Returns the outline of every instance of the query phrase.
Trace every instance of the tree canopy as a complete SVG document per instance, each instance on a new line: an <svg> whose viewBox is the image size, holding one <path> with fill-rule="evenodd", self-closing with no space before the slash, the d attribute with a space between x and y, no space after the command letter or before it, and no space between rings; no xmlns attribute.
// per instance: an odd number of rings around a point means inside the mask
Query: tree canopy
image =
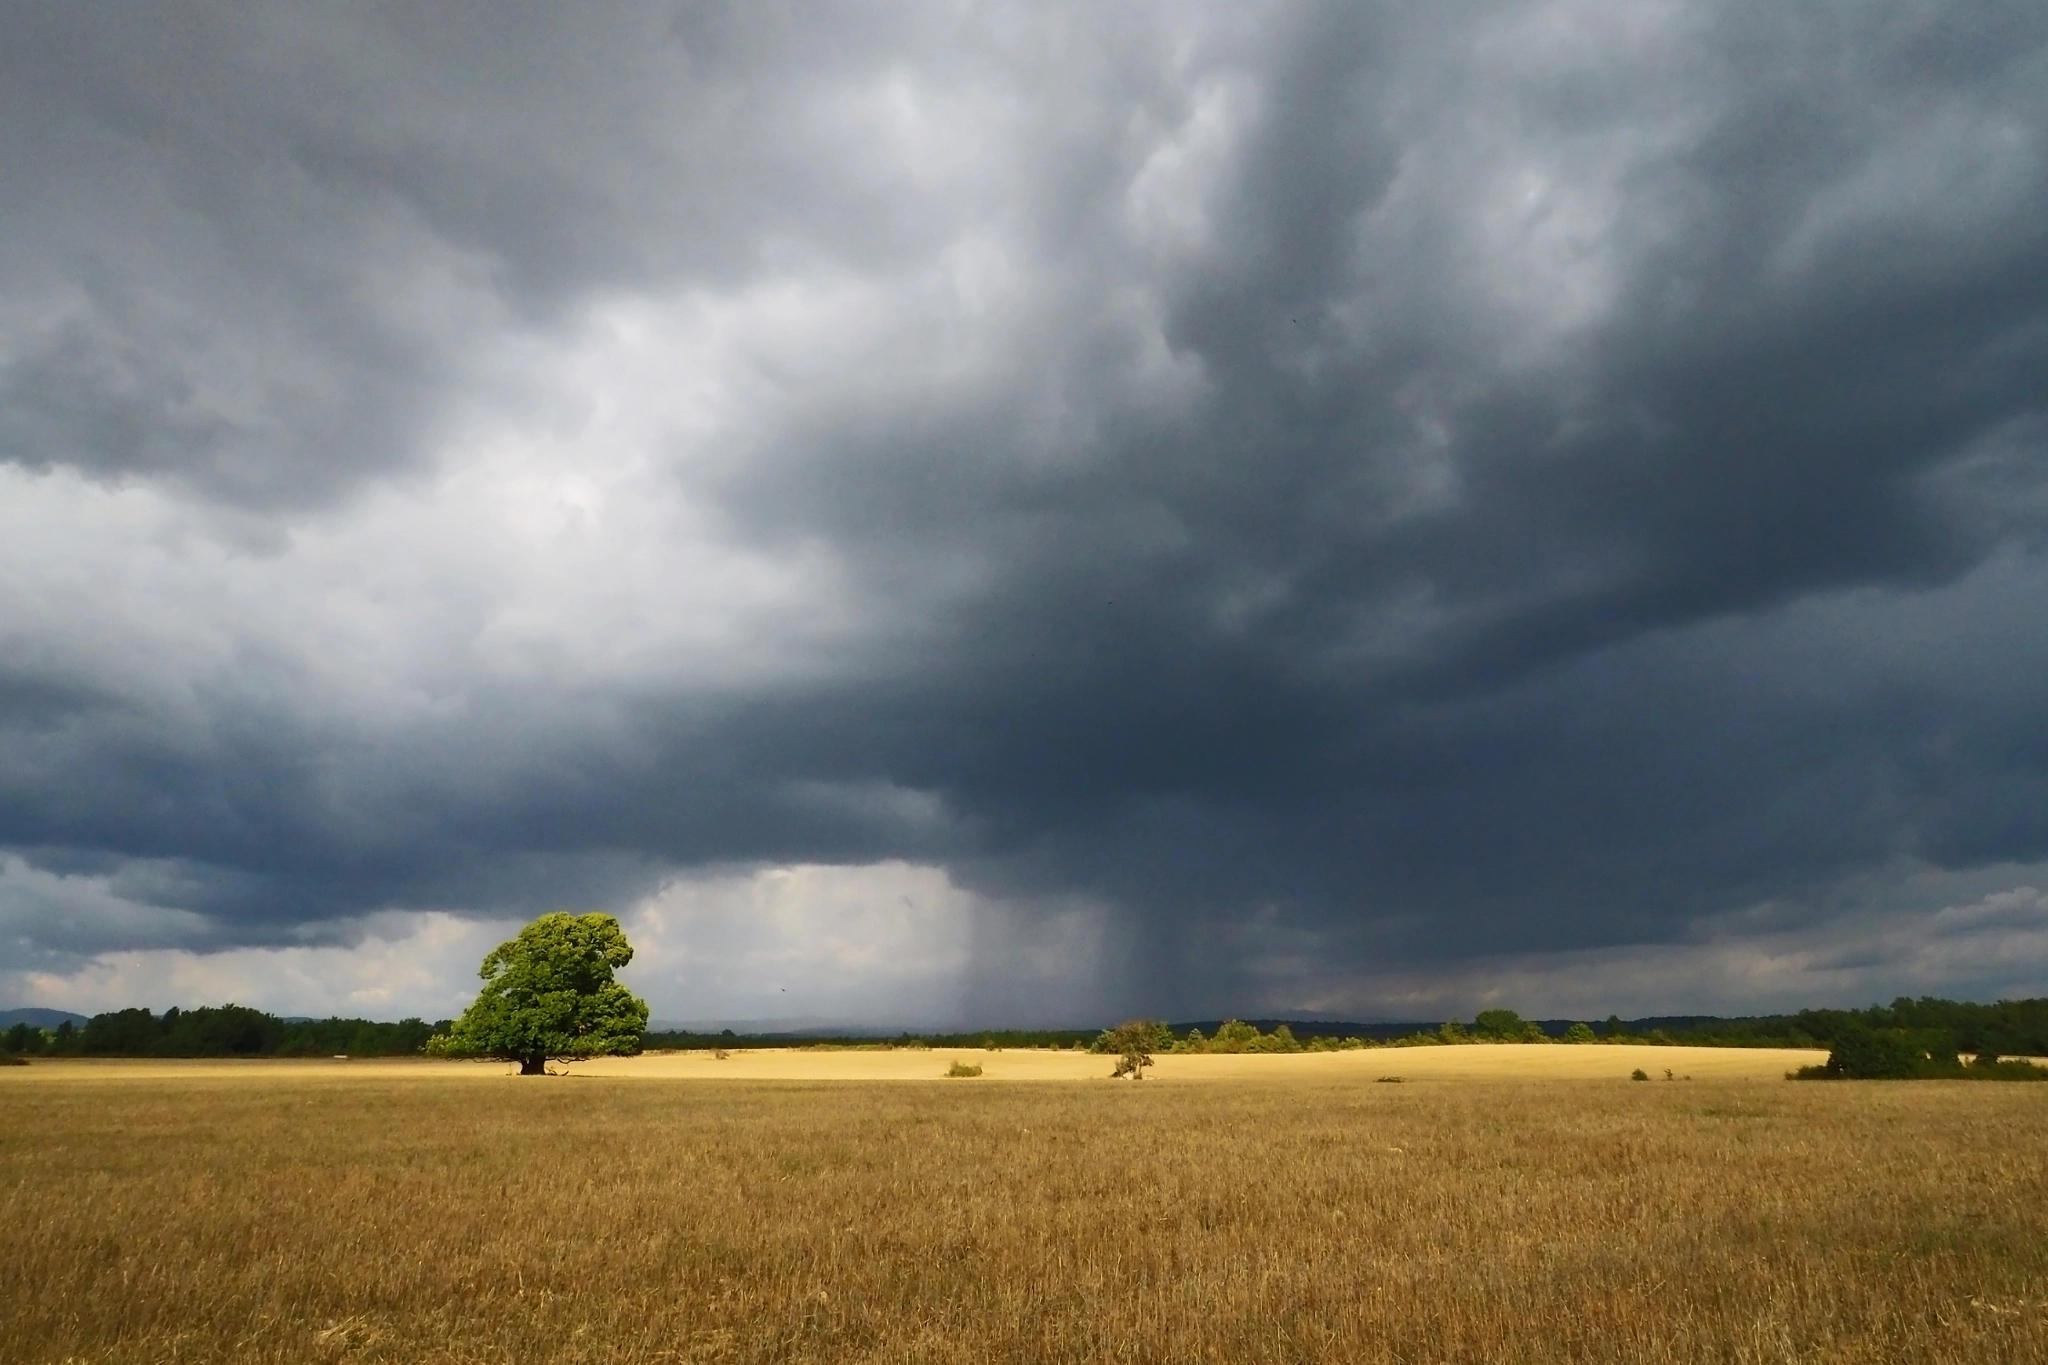
<svg viewBox="0 0 2048 1365"><path fill-rule="evenodd" d="M609 915L556 913L541 916L484 957L479 973L485 983L474 1001L448 1031L430 1038L425 1049L433 1055L519 1062L522 1075L545 1074L548 1061L566 1062L608 1055L631 1055L640 1052L648 1016L648 1007L614 979L614 972L630 962L634 953L616 919Z"/></svg>
<svg viewBox="0 0 2048 1365"><path fill-rule="evenodd" d="M1154 1064L1153 1052L1163 1047L1171 1038L1170 1031L1165 1024L1144 1020L1132 1020L1104 1033L1100 1040L1101 1050L1118 1055L1119 1060L1112 1074L1115 1078L1143 1079L1143 1070Z"/></svg>

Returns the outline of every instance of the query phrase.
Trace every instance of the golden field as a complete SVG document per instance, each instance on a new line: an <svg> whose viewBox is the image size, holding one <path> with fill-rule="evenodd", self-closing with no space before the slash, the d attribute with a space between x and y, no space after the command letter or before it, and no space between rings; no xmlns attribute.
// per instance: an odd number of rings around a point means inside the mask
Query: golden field
<svg viewBox="0 0 2048 1365"><path fill-rule="evenodd" d="M1776 1078L1809 1055L1667 1048L1464 1047L1285 1056L1161 1058L1156 1081L1108 1083L1105 1057L955 1050L656 1056L523 1081L497 1067L441 1063L48 1063L0 1072L0 1359L8 1362L389 1361L2046 1361L2048 1349L2048 1086L1924 1082L1791 1084ZM954 1056L987 1068L974 1080L936 1080ZM1692 1081L1627 1082L1631 1066Z"/></svg>
<svg viewBox="0 0 2048 1365"><path fill-rule="evenodd" d="M1661 1079L1667 1069L1695 1078L1780 1080L1790 1069L1826 1060L1825 1051L1620 1045L1558 1046L1470 1044L1446 1047L1384 1048L1329 1053L1160 1055L1146 1079L1174 1084L1208 1081L1373 1081L1389 1075L1411 1080L1624 1079L1638 1067ZM940 1081L953 1060L982 1065L987 1081L1108 1081L1112 1059L1083 1052L1024 1049L820 1048L733 1050L721 1058L709 1051L677 1051L575 1063L561 1069L574 1077L810 1081ZM496 1080L517 1069L506 1064L388 1057L384 1059L257 1059L189 1060L71 1059L41 1062L38 1078L46 1081L226 1077L282 1082L303 1079Z"/></svg>

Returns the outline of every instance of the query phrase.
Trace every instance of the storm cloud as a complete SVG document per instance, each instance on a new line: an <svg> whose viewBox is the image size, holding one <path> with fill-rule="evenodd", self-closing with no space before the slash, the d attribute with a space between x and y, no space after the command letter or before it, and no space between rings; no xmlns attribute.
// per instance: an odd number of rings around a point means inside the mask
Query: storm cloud
<svg viewBox="0 0 2048 1365"><path fill-rule="evenodd" d="M205 960L386 950L415 923L467 954L460 926L571 904L639 914L680 975L656 1013L1446 1012L1516 991L1529 1009L1822 1004L1799 993L2048 991L2035 919L2000 927L2000 951L1934 951L2048 872L2048 630L2048 17L2038 6L1796 7L1563 3L1496 6L730 7L14 6L0 22L0 786L0 987L53 1000L150 952ZM802 900L818 949L800 963L748 936ZM922 996L862 943L899 942L930 980ZM758 1009L719 970L763 961Z"/></svg>

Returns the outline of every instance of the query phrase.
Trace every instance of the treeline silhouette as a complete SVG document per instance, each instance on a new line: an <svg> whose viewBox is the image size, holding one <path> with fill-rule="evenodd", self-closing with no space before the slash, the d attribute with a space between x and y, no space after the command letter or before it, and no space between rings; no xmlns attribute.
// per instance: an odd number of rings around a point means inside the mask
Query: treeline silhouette
<svg viewBox="0 0 2048 1365"><path fill-rule="evenodd" d="M1903 997L1885 1007L1803 1010L1793 1014L1736 1018L1665 1016L1627 1021L1611 1016L1605 1023L1524 1019L1509 1009L1488 1010L1468 1024L1454 1020L1438 1025L1262 1020L1160 1025L1162 1049L1180 1051L1293 1051L1342 1046L1427 1045L1468 1042L1621 1042L1703 1046L1828 1048L1875 1033L1908 1035L1929 1050L2000 1056L2048 1056L2048 998L1979 1003ZM394 1023L355 1019L290 1020L247 1007L232 1004L156 1013L138 1007L96 1015L80 1028L67 1022L52 1030L20 1022L0 1035L0 1052L17 1055L171 1057L276 1056L395 1056L416 1054L440 1025L411 1018ZM650 1051L792 1047L1089 1048L1098 1042L1097 1028L880 1035L650 1031L643 1044Z"/></svg>
<svg viewBox="0 0 2048 1365"><path fill-rule="evenodd" d="M1901 997L1888 1006L1875 1005L1863 1010L1805 1010L1792 1015L1700 1021L1687 1028L1666 1031L1672 1041L1699 1045L1825 1047L1874 1032L1900 1031L1939 1040L1953 1051L1976 1054L2048 1056L2048 999L2038 998L1982 1004L1925 997L1914 999Z"/></svg>
<svg viewBox="0 0 2048 1365"><path fill-rule="evenodd" d="M231 1004L183 1010L173 1007L158 1015L143 1007L96 1014L81 1028L66 1021L51 1031L19 1022L0 1036L0 1047L16 1055L161 1057L352 1056L392 1056L417 1054L436 1027L414 1017L394 1023L357 1019L289 1020L249 1007Z"/></svg>

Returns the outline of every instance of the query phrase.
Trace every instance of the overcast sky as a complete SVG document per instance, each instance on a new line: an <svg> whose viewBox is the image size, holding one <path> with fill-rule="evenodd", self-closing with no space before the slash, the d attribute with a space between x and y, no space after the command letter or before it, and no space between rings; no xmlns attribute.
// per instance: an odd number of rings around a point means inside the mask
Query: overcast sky
<svg viewBox="0 0 2048 1365"><path fill-rule="evenodd" d="M258 1004L290 1013L453 1014L484 950L539 910L612 910L642 951L627 976L661 1018L997 1024L1260 1013L1436 1019L1495 1004L1575 1017L2048 993L2048 63L2048 6L2015 4L1016 5L79 5L50 0L0 11L0 1005Z"/></svg>

